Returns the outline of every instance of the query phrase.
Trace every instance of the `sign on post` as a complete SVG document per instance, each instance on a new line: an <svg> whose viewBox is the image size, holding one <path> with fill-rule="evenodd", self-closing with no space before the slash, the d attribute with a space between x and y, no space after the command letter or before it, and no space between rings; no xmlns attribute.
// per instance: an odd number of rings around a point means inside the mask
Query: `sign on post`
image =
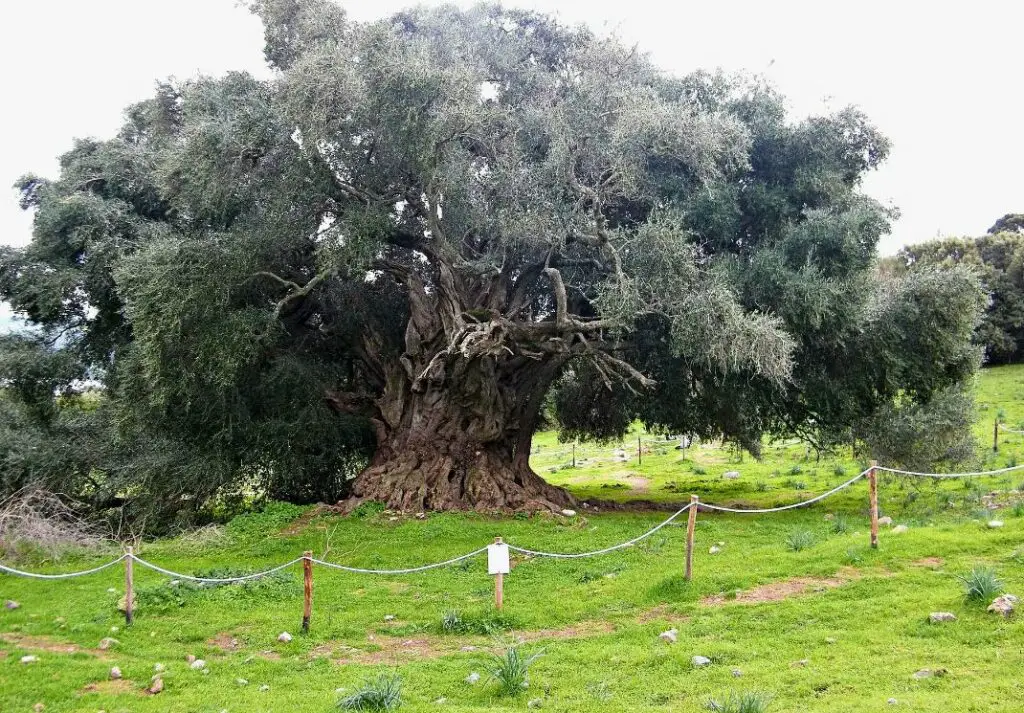
<svg viewBox="0 0 1024 713"><path fill-rule="evenodd" d="M492 575L502 574L506 574L510 572L510 563L508 545L500 542L487 546L488 556L488 573Z"/></svg>
<svg viewBox="0 0 1024 713"><path fill-rule="evenodd" d="M488 545L488 573L495 576L495 607L500 610L503 606L503 579L504 575L510 572L510 563L508 546L502 542L500 537L496 539L494 544Z"/></svg>

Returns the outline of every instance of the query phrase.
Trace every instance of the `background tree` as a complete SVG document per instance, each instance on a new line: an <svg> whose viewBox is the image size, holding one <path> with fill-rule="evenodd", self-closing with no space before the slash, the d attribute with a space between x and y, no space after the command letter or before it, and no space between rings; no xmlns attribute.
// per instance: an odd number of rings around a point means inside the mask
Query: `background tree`
<svg viewBox="0 0 1024 713"><path fill-rule="evenodd" d="M670 430L736 439L755 451L762 433L800 433L827 443L843 437L898 394L919 405L972 372L976 359L969 342L981 297L973 278L961 271L940 280L924 275L880 285L874 280L875 243L888 226L889 212L857 191L861 176L885 158L889 143L854 109L790 124L781 97L758 81L717 75L667 76L636 50L538 14L496 7L416 9L373 23L355 23L327 0L261 0L252 6L266 24L266 55L276 75L265 83L243 74L160 86L154 99L129 109L125 128L113 141L81 141L63 160L60 180L22 179L23 203L37 212L34 243L0 255L0 292L105 385L111 422L127 445L151 440L196 456L204 466L190 475L131 456L129 471L150 489L199 480L196 500L249 480L317 482L350 472L367 452L367 425L376 442L369 465L352 483L353 496L404 508L558 507L572 500L529 470L530 443L546 393L559 379L558 410L567 432L610 437L636 417Z"/></svg>
<svg viewBox="0 0 1024 713"><path fill-rule="evenodd" d="M961 266L971 270L979 277L990 299L975 336L975 341L984 348L985 361L990 364L1017 363L1024 357L1024 234L1017 232L1004 232L975 238L947 238L904 247L889 263L892 270L899 274Z"/></svg>

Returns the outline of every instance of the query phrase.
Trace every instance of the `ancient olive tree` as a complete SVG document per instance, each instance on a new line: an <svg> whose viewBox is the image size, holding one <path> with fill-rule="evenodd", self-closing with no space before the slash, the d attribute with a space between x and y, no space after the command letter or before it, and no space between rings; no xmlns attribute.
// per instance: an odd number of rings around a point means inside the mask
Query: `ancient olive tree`
<svg viewBox="0 0 1024 713"><path fill-rule="evenodd" d="M352 482L351 495L401 508L552 507L572 500L531 472L527 458L542 402L556 381L565 431L614 436L631 419L754 443L765 432L847 428L913 382L921 399L969 374L975 361L960 333L973 327L977 289L957 278L942 309L928 301L921 321L949 331L914 362L856 370L853 355L882 330L877 317L897 308L880 303L873 281L875 243L887 227L888 211L856 192L861 176L885 158L888 142L854 109L791 125L777 93L755 81L711 75L669 77L633 48L533 13L490 6L412 10L378 22L356 23L328 0L257 0L274 77L264 82L242 74L161 86L156 98L131 109L123 133L108 142L80 142L64 160L61 180L23 179L23 203L37 211L34 243L0 257L0 291L22 313L52 331L71 329L73 346L105 382L119 433L150 433L227 462L223 478L340 469L363 453L361 424L371 424L375 443L369 464ZM814 391L844 369L856 388L839 408ZM919 347L902 337L871 352L876 356Z"/></svg>

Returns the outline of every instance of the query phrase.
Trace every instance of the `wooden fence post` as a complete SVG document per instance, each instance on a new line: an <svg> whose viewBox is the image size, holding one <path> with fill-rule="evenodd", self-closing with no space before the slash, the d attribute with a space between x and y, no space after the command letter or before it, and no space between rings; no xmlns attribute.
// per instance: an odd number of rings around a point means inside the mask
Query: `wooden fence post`
<svg viewBox="0 0 1024 713"><path fill-rule="evenodd" d="M125 561L125 587L126 591L125 596L125 618L126 626L131 626L134 621L134 593L133 570L134 556L133 547L128 546Z"/></svg>
<svg viewBox="0 0 1024 713"><path fill-rule="evenodd" d="M998 453L998 447L999 425L999 420L997 416L994 421L993 440L993 451Z"/></svg>
<svg viewBox="0 0 1024 713"><path fill-rule="evenodd" d="M868 473L869 485L870 511L870 543L872 548L878 549L878 530L879 526L878 507L877 463L875 459L870 462L870 468Z"/></svg>
<svg viewBox="0 0 1024 713"><path fill-rule="evenodd" d="M638 465L642 465L642 448L641 437L639 434L637 439L638 443Z"/></svg>
<svg viewBox="0 0 1024 713"><path fill-rule="evenodd" d="M572 445L572 467L575 468L576 466L576 446L575 441Z"/></svg>
<svg viewBox="0 0 1024 713"><path fill-rule="evenodd" d="M309 632L312 610L313 588L313 572L312 551L307 551L303 553L304 597L304 602L303 615L301 629L304 634Z"/></svg>
<svg viewBox="0 0 1024 713"><path fill-rule="evenodd" d="M695 495L691 495L690 508L688 514L686 551L685 570L685 579L689 582L692 578L692 571L694 544L695 528L699 500L699 496Z"/></svg>

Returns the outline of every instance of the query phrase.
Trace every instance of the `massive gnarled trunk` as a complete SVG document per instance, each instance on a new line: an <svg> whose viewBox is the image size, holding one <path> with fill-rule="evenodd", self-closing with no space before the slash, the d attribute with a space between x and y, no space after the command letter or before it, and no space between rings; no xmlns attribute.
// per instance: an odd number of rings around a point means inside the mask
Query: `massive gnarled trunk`
<svg viewBox="0 0 1024 713"><path fill-rule="evenodd" d="M531 440L541 401L554 372L551 364L540 365L526 358L486 356L456 360L442 384L418 385L403 372L394 371L377 403L379 417L374 419L379 444L370 466L355 481L353 491L355 502L370 500L384 502L391 508L407 511L465 509L485 510L554 510L573 504L572 495L547 483L531 470L529 460Z"/></svg>

